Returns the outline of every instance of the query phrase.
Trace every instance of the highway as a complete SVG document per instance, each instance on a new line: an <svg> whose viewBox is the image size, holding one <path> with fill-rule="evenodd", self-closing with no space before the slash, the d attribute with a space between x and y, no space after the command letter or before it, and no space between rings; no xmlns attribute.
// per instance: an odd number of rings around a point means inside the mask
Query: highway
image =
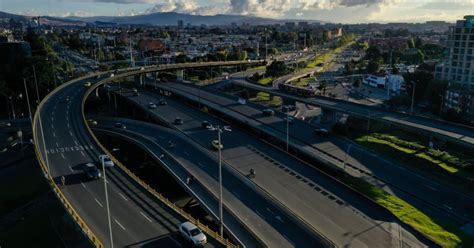
<svg viewBox="0 0 474 248"><path fill-rule="evenodd" d="M162 153L169 161L171 157L183 166L175 165L170 161L166 163L170 168L174 176L178 175L182 181L190 174L196 179L188 185L184 183L183 187L189 187L191 192L199 195L198 199L202 199L209 205L209 198L197 192L199 188L205 187L214 193L211 204L215 206L213 214L217 215L218 183L218 162L216 156L176 131L147 123L128 119L103 119L98 119L98 130L105 128L108 132L112 132L119 136L123 136L141 146L148 152L158 159ZM223 187L224 207L239 219L268 247L320 247L327 247L331 245L308 231L292 217L266 197L264 193L254 186L249 178L236 172L224 162L223 167ZM112 127L117 121L127 126L125 130ZM253 243L243 242L248 247L254 247L256 242L253 238ZM169 140L176 145L172 148L167 147ZM224 218L225 224L229 219L229 213Z"/></svg>
<svg viewBox="0 0 474 248"><path fill-rule="evenodd" d="M254 137L249 135L238 128L232 126L233 132L223 134L223 141L224 149L222 154L225 161L243 175L247 175L250 168L255 168L257 176L252 181L301 219L307 222L338 246L345 247L392 247L402 245L410 245L414 247L421 247L426 240L408 230L386 211L301 161ZM140 96L135 96L131 93L122 92L122 95L132 102L140 106L154 117L172 126L171 122L177 117L181 118L185 124L174 126L204 148L211 150L210 142L215 138L215 134L201 128L201 120L207 120L214 125L229 125L221 120L190 108L171 98L160 96L145 92L141 92ZM166 98L168 105L151 109L147 109L148 102L157 102L158 98ZM168 83L157 86L161 88L180 87L174 83ZM218 99L218 96L201 96L204 104L206 98ZM194 93L192 88L187 87L186 92Z"/></svg>
<svg viewBox="0 0 474 248"><path fill-rule="evenodd" d="M345 158L347 158L346 171L354 176L362 178L377 185L387 191L392 193L425 210L433 209L438 214L446 215L461 225L474 220L474 214L472 210L474 203L473 197L461 193L451 188L433 181L392 163L373 153L338 136L331 136L327 138L322 138L314 135L314 125L295 119L290 128L290 143L295 145L300 150L308 153L341 168ZM200 90L189 85L174 83L159 84L159 88L177 92L209 106L213 106L221 112L247 123L252 123L258 128L284 141L286 134L286 127L285 114L279 113L271 117L262 116L263 106L250 103L243 105L237 103L235 98L209 90ZM346 151L352 143L351 152L346 155Z"/></svg>
<svg viewBox="0 0 474 248"><path fill-rule="evenodd" d="M82 101L86 89L83 85L89 78L66 86L60 89L44 101L36 116L38 120L35 127L36 132L35 143L39 150L51 173L56 182L60 182L59 177L65 176L66 185L60 188L68 200L94 233L106 246L110 247L109 231L107 219L104 185L102 180L87 181L80 168L89 161L98 164L98 155L104 152L93 142L82 118ZM165 247L182 247L188 245L177 235L177 227L184 219L155 198L118 168L107 169L108 197L111 215L111 222L114 246L121 247L126 246L133 247L145 245L155 245ZM219 243L211 238L209 247L219 247ZM41 129L45 132L41 136ZM66 97L70 98L67 102Z"/></svg>
<svg viewBox="0 0 474 248"><path fill-rule="evenodd" d="M410 131L419 132L435 137L465 146L474 150L474 128L462 125L434 119L390 111L384 110L380 108L333 98L318 96L309 98L301 97L278 90L278 89L255 84L250 82L240 73L230 79L232 83L250 89L258 91L267 92L273 95L319 107L332 110L337 112L350 114L361 117L385 122L406 129Z"/></svg>

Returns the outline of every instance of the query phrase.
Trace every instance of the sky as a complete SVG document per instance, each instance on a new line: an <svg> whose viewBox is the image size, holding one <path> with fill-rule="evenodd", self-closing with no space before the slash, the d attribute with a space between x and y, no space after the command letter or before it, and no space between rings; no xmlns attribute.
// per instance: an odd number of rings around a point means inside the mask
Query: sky
<svg viewBox="0 0 474 248"><path fill-rule="evenodd" d="M452 22L461 18L465 15L474 15L474 0L353 0L0 0L0 11L24 15L75 16L95 16L99 15L114 16L125 16L159 12L174 12L205 15L230 14L249 15L281 19L296 19L319 20L340 23L393 22L423 22L431 20L442 20Z"/></svg>

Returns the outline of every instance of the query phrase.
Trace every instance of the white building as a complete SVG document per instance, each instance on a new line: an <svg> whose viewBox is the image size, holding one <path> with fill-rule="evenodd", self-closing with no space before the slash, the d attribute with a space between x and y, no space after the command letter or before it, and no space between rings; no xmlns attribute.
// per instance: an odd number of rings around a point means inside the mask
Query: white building
<svg viewBox="0 0 474 248"><path fill-rule="evenodd" d="M363 80L363 84L373 87L377 88L386 89L388 93L389 92L393 93L398 94L406 89L405 84L405 82L403 76L395 74L387 74L389 75L382 74L376 75L372 75L368 74Z"/></svg>

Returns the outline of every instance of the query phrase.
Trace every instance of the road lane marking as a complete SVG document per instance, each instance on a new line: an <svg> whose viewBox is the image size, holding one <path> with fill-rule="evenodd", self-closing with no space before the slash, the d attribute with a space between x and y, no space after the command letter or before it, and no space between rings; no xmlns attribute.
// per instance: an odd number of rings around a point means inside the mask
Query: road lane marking
<svg viewBox="0 0 474 248"><path fill-rule="evenodd" d="M434 191L435 191L437 190L433 187L427 185L423 185L426 187Z"/></svg>
<svg viewBox="0 0 474 248"><path fill-rule="evenodd" d="M73 134L70 130L69 132L70 136L73 136ZM77 143L76 144L77 146Z"/></svg>
<svg viewBox="0 0 474 248"><path fill-rule="evenodd" d="M151 222L153 221L142 212L140 210L140 214L150 222Z"/></svg>
<svg viewBox="0 0 474 248"><path fill-rule="evenodd" d="M64 160L65 158L65 157L63 153L61 153L61 156Z"/></svg>
<svg viewBox="0 0 474 248"><path fill-rule="evenodd" d="M57 143L56 141L56 146L59 147L58 141Z"/></svg>
<svg viewBox="0 0 474 248"><path fill-rule="evenodd" d="M73 172L74 172L74 171L70 165L69 167L70 171Z"/></svg>
<svg viewBox="0 0 474 248"><path fill-rule="evenodd" d="M452 207L449 206L445 204L442 205L450 210L452 210Z"/></svg>
<svg viewBox="0 0 474 248"><path fill-rule="evenodd" d="M118 225L124 230L126 230L124 226L119 223L115 218L114 220L117 224Z"/></svg>
<svg viewBox="0 0 474 248"><path fill-rule="evenodd" d="M87 187L85 185L82 181L81 183L82 187L85 188Z"/></svg>
<svg viewBox="0 0 474 248"><path fill-rule="evenodd" d="M77 147L78 143L75 139L74 141L74 142ZM72 134L71 133L71 135L72 135Z"/></svg>
<svg viewBox="0 0 474 248"><path fill-rule="evenodd" d="M185 151L184 154L187 156L189 156L189 153Z"/></svg>
<svg viewBox="0 0 474 248"><path fill-rule="evenodd" d="M56 135L54 131L53 133L53 137L56 137Z"/></svg>
<svg viewBox="0 0 474 248"><path fill-rule="evenodd" d="M199 162L198 163L198 164L200 167L204 167L204 165Z"/></svg>
<svg viewBox="0 0 474 248"><path fill-rule="evenodd" d="M275 215L275 214L271 209L267 207L266 210L272 214Z"/></svg>
<svg viewBox="0 0 474 248"><path fill-rule="evenodd" d="M281 217L281 216L278 215L274 217L276 218L276 219L283 223L285 223Z"/></svg>
<svg viewBox="0 0 474 248"><path fill-rule="evenodd" d="M82 150L81 153L84 158L85 156L85 154Z"/></svg>
<svg viewBox="0 0 474 248"><path fill-rule="evenodd" d="M117 193L126 201L128 201L128 199L121 193Z"/></svg>
<svg viewBox="0 0 474 248"><path fill-rule="evenodd" d="M96 197L95 200L101 208L102 206L103 208L103 206L97 199Z"/></svg>
<svg viewBox="0 0 474 248"><path fill-rule="evenodd" d="M263 219L265 219L264 215L263 215L257 210L254 211Z"/></svg>

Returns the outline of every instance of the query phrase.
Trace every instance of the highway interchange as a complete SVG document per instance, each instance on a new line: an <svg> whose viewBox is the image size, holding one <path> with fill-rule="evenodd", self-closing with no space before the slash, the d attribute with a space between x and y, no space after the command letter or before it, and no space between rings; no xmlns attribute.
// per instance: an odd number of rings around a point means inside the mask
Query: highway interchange
<svg viewBox="0 0 474 248"><path fill-rule="evenodd" d="M279 150L233 127L233 132L223 134L223 159L243 175L247 175L250 168L255 168L257 175L253 182L282 204L288 207L295 214L309 223L316 228L338 246L373 247L382 244L387 247L397 246L402 242L409 245L422 246L419 240L398 224L396 220L379 207L372 204L356 194L303 163L285 154ZM158 107L154 110L147 110L148 102L157 102L161 96L153 95L143 92L138 96L134 96L130 91L122 94L163 121L171 125L175 117L180 117L184 123L175 127L205 148L210 149L210 143L216 136L201 127L201 121L207 120L214 125L225 125L221 120L191 109L172 99L167 98L168 105Z"/></svg>
<svg viewBox="0 0 474 248"><path fill-rule="evenodd" d="M325 161L342 168L344 159L347 158L345 171L352 175L373 181L387 191L405 195L406 199L418 206L433 209L438 214L447 215L461 225L470 222L474 217L472 210L474 202L472 197L440 184L393 164L382 158L337 136L326 138L319 138L313 134L315 126L296 118L290 126L290 143L294 143L301 151L305 151L311 154L316 154ZM275 116L268 117L261 114L264 107L250 103L243 105L237 103L236 99L210 90L200 90L189 85L173 83L159 85L160 88L170 90L206 104L215 108L228 115L235 115L235 119L250 123L254 122L257 127L283 140L286 135L286 127L285 114L277 112ZM346 156L347 146L352 145L353 152Z"/></svg>
<svg viewBox="0 0 474 248"><path fill-rule="evenodd" d="M232 97L178 83L152 85L207 106L221 114L225 113L238 122L231 122L233 132L223 134L224 186L225 223L227 230L248 247L258 246L281 247L321 247L325 246L354 247L433 246L433 243L403 224L384 209L311 166L261 139L249 134L242 124L248 125L281 141L286 133L285 114L279 113L272 117L261 116L262 107L251 104L240 105ZM87 93L84 82L101 83L112 80L107 73L75 80L58 88L43 101L35 117L34 142L53 179L59 183L61 175L66 177L66 185L60 189L91 230L107 246L111 246L106 209L107 205L103 180L87 181L82 174L82 166L88 162L97 162L98 155L106 153L96 142L83 117L83 100ZM156 91L143 91L137 96L125 91L121 95L173 130L133 120L120 119L130 127L127 131L116 132L110 119L100 119L99 132L121 137L137 143L150 153L195 197L208 206L212 216L216 216L217 176L216 155L210 144L216 135L200 126L204 119L215 125L230 125L219 116L214 116L195 109L174 98L166 97L168 105L149 110L147 104L165 97ZM121 169L116 167L107 169L107 184L114 246L133 246L156 245L162 247L180 247L188 245L177 235L177 226L186 219L161 202ZM382 159L356 147L357 155L349 154L345 171L354 176L375 178L384 184L382 188L395 194L404 194L415 205L428 205L435 210L465 223L472 220L472 197L464 195L389 163ZM295 119L290 129L290 145L302 152L318 156L319 161L339 166L348 144L340 138L314 138L312 125ZM143 69L125 71L122 77L154 72L156 68L148 67ZM199 183L186 186L182 181L190 173ZM399 125L414 125L421 129L418 119L408 118ZM206 247L218 247L222 244L210 237ZM250 168L257 170L257 177L250 179L246 177ZM164 148L168 140L177 143L175 148ZM183 125L171 124L177 116L183 120ZM428 128L430 132L440 132L437 126ZM468 133L462 140L469 143L471 138ZM459 129L451 129L441 134L455 132ZM160 133L166 138L160 139L155 136ZM167 153L164 160L159 156ZM372 164L383 165L383 169Z"/></svg>

